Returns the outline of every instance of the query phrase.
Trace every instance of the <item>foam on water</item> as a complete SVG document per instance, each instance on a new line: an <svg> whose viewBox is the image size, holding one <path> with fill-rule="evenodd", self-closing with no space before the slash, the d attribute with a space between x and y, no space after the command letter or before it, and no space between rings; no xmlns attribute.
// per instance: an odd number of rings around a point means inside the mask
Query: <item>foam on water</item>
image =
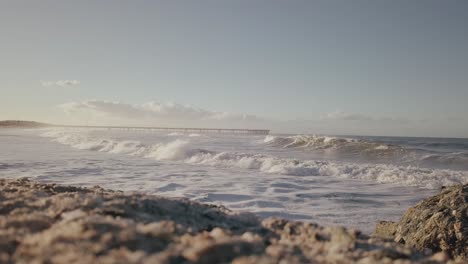
<svg viewBox="0 0 468 264"><path fill-rule="evenodd" d="M293 149L300 149L324 156L333 156L333 159L363 162L384 163L390 163L410 166L435 168L444 169L468 170L468 149L465 142L430 143L396 144L397 143L407 143L402 140L399 142L394 139L385 142L380 138L352 138L309 135L281 136L273 136L269 135L264 139L264 143L270 146Z"/></svg>
<svg viewBox="0 0 468 264"><path fill-rule="evenodd" d="M280 146L286 148L294 147L327 148L335 148L350 144L361 142L355 139L324 136L318 136L314 135L310 136L306 135L299 135L283 137L269 135L265 137L264 142L273 145Z"/></svg>
<svg viewBox="0 0 468 264"><path fill-rule="evenodd" d="M326 225L346 225L370 233L377 220L397 220L406 209L420 200L437 192L440 186L468 182L468 170L456 170L448 160L444 168L435 168L416 165L424 154L427 160L434 160L433 154L439 157L462 156L464 152L463 146L451 152L446 151L447 145L443 145L444 151L431 150L420 156L405 155L406 162L395 162L392 155L374 161L361 153L400 153L393 150L401 148L408 154L408 146L394 142L403 140L398 138L370 140L363 138L316 136L235 136L211 134L195 136L188 134L151 133L98 130L55 129L51 130L19 130L12 132L0 131L0 177L34 177L39 181L90 186L99 185L105 188L132 191L138 191L174 197L183 197L200 202L220 204L234 210L254 212L262 217L274 216L304 221L311 221ZM418 147L431 141L412 140ZM388 150L378 146L390 146ZM446 141L451 144L458 141Z"/></svg>
<svg viewBox="0 0 468 264"><path fill-rule="evenodd" d="M169 136L182 136L185 134L178 132L172 132L167 135Z"/></svg>
<svg viewBox="0 0 468 264"><path fill-rule="evenodd" d="M300 176L326 176L377 181L381 183L391 183L429 188L438 188L442 186L468 182L468 172L443 169L420 168L413 166L399 166L391 164L375 164L305 160L286 158L280 158L266 154L256 154L237 152L218 152L209 150L192 148L188 139L178 139L165 143L158 143L150 145L146 145L138 141L118 141L108 138L97 138L75 132L53 131L42 134L42 136L54 138L55 141L80 149L121 154L138 155L142 157L158 160L170 160L199 165L257 170L264 173ZM343 144L360 143L356 140L327 137L308 136L297 136L286 138L267 136L263 141L268 144L278 144L286 148L293 147L306 147L326 144L331 147L336 147ZM364 143L374 145L374 149L385 151L389 146L372 143Z"/></svg>

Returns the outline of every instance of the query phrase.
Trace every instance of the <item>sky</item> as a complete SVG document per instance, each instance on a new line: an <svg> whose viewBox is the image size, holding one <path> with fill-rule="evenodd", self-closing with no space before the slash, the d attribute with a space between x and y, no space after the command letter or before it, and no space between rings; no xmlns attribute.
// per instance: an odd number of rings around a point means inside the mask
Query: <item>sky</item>
<svg viewBox="0 0 468 264"><path fill-rule="evenodd" d="M111 0L92 1L44 0L40 1L0 0L0 119L22 119L65 124L173 126L270 128L275 132L347 135L375 135L468 137L468 1L400 0L334 0L312 1L247 0L225 1L214 0L128 1Z"/></svg>

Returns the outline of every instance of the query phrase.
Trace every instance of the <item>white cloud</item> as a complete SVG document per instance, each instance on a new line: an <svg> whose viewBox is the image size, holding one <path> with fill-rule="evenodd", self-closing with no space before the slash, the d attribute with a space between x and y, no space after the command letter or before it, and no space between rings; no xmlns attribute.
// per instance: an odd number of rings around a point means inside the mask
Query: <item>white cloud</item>
<svg viewBox="0 0 468 264"><path fill-rule="evenodd" d="M66 113L73 115L84 113L89 113L95 116L131 120L159 121L159 123L168 124L188 124L213 125L222 123L231 125L250 124L255 124L264 120L254 115L238 114L208 110L191 106L174 103L159 103L153 101L141 104L134 105L120 102L97 100L87 100L80 102L72 102L59 105Z"/></svg>
<svg viewBox="0 0 468 264"><path fill-rule="evenodd" d="M56 81L40 81L42 86L47 87L57 86L64 87L75 86L80 84L80 81L76 80L60 80Z"/></svg>
<svg viewBox="0 0 468 264"><path fill-rule="evenodd" d="M457 131L467 131L463 125L467 118L436 117L421 119L393 116L381 116L340 111L329 112L320 116L312 116L307 119L300 119L278 120L264 118L253 115L232 113L209 110L188 105L173 103L160 103L152 101L140 104L131 104L120 102L100 100L88 100L68 103L58 106L69 115L62 117L64 123L80 125L109 125L152 126L204 127L243 128L261 128L270 129L274 132L320 134L388 135L411 136L435 136L448 133L444 130L448 126L457 128Z"/></svg>
<svg viewBox="0 0 468 264"><path fill-rule="evenodd" d="M418 122L422 122L422 120L410 120L405 118L397 117L388 117L382 116L378 117L365 114L353 113L346 112L340 111L333 111L335 112L330 112L320 116L320 121L330 121L328 122L337 121L345 121L365 123L399 123Z"/></svg>
<svg viewBox="0 0 468 264"><path fill-rule="evenodd" d="M339 120L358 121L372 121L376 120L372 116L360 114L351 113L347 113L342 111L336 111L328 113L327 113L321 116L320 119L323 120Z"/></svg>

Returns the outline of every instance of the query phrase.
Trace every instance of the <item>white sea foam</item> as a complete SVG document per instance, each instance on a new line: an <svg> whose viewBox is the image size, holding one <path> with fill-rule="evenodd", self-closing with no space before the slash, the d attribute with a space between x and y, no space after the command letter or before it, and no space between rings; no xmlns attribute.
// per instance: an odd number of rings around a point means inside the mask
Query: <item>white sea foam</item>
<svg viewBox="0 0 468 264"><path fill-rule="evenodd" d="M182 136L185 134L178 132L172 132L167 135L169 136Z"/></svg>
<svg viewBox="0 0 468 264"><path fill-rule="evenodd" d="M449 185L468 182L468 171L462 171L418 168L413 166L400 166L389 164L374 164L305 160L281 158L266 154L257 154L237 152L218 152L194 148L191 145L189 140L176 139L170 142L145 145L138 141L120 141L109 138L97 138L81 133L62 131L53 131L42 134L43 136L51 137L58 142L79 149L112 153L119 154L136 155L161 161L168 160L177 161L190 164L229 168L256 170L263 173L302 176L327 176L339 178L370 180L382 183L392 183L430 188L437 188L443 185ZM333 144L341 144L339 142L351 142L353 140L324 137L318 138L298 137L290 138L267 136L264 141L265 143L280 142L284 147L288 147L299 142L327 142Z"/></svg>
<svg viewBox="0 0 468 264"><path fill-rule="evenodd" d="M371 157L375 154L394 151L393 142L401 142L400 138L378 141L367 146L365 139L347 143L334 137L323 137L321 145L337 143L337 147L319 148L315 151L314 146L304 147L300 144L283 147L295 141L287 136L234 136L209 134L190 138L188 134L168 136L166 132L133 133L125 131L99 130L56 129L42 134L48 138L38 138L35 131L0 132L0 177L33 177L40 181L90 186L99 185L105 188L130 191L137 191L173 197L183 197L196 201L221 204L231 209L253 212L262 217L274 216L303 221L311 221L326 225L338 224L360 229L370 234L376 221L381 219L398 220L404 210L418 201L437 192L437 187L467 181L468 170L431 169L389 162L381 163L373 161L359 152L364 148L373 151ZM427 162L443 162L451 167L454 161L460 162L459 158L467 157L465 140L443 140L428 141L424 138L421 143L425 148L429 142L439 147L440 142L444 143L442 152L423 152ZM345 153L348 149L342 145L360 150L350 155L358 154L359 160L336 159L334 152ZM372 150L381 145L390 145L390 150ZM454 146L456 150L447 155L446 148ZM291 136L297 139L302 137L308 140L306 136Z"/></svg>
<svg viewBox="0 0 468 264"><path fill-rule="evenodd" d="M201 137L204 135L196 133L186 134L179 132L172 132L168 134L168 136L175 137L185 136L190 137Z"/></svg>
<svg viewBox="0 0 468 264"><path fill-rule="evenodd" d="M444 185L451 185L461 183L468 183L468 172L447 170L427 169L409 166L405 167L385 164L367 164L341 163L309 160L305 161L293 159L284 159L263 155L256 155L222 152L224 153L206 153L202 154L198 153L190 157L186 162L213 166L234 167L256 169L262 172L267 173L301 176L330 176L356 179L371 180L383 183L393 183L430 188L437 188Z"/></svg>
<svg viewBox="0 0 468 264"><path fill-rule="evenodd" d="M299 135L282 137L280 136L273 136L269 135L265 138L264 142L274 146L278 146L286 148L298 147L302 147L307 148L307 147L314 148L335 148L353 143L359 143L360 141L354 139L324 136L320 136L312 135L313 136L305 135Z"/></svg>
<svg viewBox="0 0 468 264"><path fill-rule="evenodd" d="M148 154L145 155L146 158L153 158L157 160L182 160L188 157L191 149L188 149L188 141L178 139L173 141L166 144L159 144L153 145L148 148Z"/></svg>
<svg viewBox="0 0 468 264"><path fill-rule="evenodd" d="M387 145L380 145L374 148L377 150L388 150L389 148L389 146Z"/></svg>

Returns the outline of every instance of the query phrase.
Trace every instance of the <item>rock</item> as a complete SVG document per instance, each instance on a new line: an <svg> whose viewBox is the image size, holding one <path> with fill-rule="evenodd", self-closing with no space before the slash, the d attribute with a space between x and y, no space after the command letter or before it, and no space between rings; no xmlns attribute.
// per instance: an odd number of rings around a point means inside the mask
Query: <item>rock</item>
<svg viewBox="0 0 468 264"><path fill-rule="evenodd" d="M433 196L422 201L412 208L409 208L398 223L381 222L377 226L375 233L379 236L384 236L393 237L396 242L402 243L422 251L429 249L435 252L445 252L434 256L435 259L444 259L445 253L452 257L462 259L468 262L468 184L443 188L440 194Z"/></svg>
<svg viewBox="0 0 468 264"><path fill-rule="evenodd" d="M430 258L433 260L442 262L446 262L451 259L450 258L445 252L439 252L435 254Z"/></svg>
<svg viewBox="0 0 468 264"><path fill-rule="evenodd" d="M250 214L240 214L232 212L223 207L201 204L182 199L172 199L135 193L126 193L98 188L85 188L37 183L26 179L16 180L0 179L0 241L0 263L206 263L346 263L444 263L450 260L448 254L422 254L404 245L375 238L371 239L357 231L339 227L322 227L312 223L297 222L271 218L262 221ZM455 221L453 227L463 233L464 226ZM450 211L454 217L463 213Z"/></svg>
<svg viewBox="0 0 468 264"><path fill-rule="evenodd" d="M392 239L394 238L396 233L397 224L396 222L388 221L380 221L379 224L378 222L374 231L373 236L379 237L385 239Z"/></svg>

